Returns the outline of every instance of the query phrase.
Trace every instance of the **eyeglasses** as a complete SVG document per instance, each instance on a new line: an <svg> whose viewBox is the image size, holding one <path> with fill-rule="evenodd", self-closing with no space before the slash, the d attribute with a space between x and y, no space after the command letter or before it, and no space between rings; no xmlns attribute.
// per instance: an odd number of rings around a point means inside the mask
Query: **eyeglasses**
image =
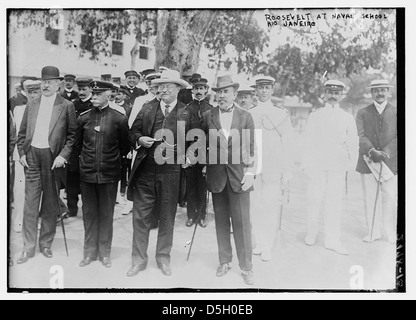
<svg viewBox="0 0 416 320"><path fill-rule="evenodd" d="M175 149L177 146L177 144L171 144L167 142L165 134L165 129L166 117L163 121L161 134L160 138L155 138L155 142L164 142L167 146L168 147Z"/></svg>

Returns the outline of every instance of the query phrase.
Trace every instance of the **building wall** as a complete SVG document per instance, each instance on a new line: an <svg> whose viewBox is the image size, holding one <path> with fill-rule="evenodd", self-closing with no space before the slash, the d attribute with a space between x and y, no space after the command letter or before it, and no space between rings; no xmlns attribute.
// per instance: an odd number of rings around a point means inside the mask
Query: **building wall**
<svg viewBox="0 0 416 320"><path fill-rule="evenodd" d="M65 34L67 25L64 21L64 28L59 31L59 37L58 44L53 44L49 41L45 39L45 31L46 27L34 27L22 28L13 33L9 27L8 44L8 54L7 58L8 66L9 94L14 95L13 85L22 79L23 76L33 76L40 77L41 68L47 65L53 65L60 69L61 74L71 73L77 76L88 76L99 79L101 74L108 73L115 77L120 77L124 80L124 72L131 69L131 60L130 51L135 43L135 35L133 34L123 36L123 55L114 55L111 57L104 57L99 61L90 60L90 54L86 53L84 57L80 57L78 48L81 41L82 30L78 29L75 30L75 36L71 38L75 46L69 47L65 44L66 40ZM150 47L148 60L145 60L137 58L136 65L139 71L154 67L155 59L155 49Z"/></svg>

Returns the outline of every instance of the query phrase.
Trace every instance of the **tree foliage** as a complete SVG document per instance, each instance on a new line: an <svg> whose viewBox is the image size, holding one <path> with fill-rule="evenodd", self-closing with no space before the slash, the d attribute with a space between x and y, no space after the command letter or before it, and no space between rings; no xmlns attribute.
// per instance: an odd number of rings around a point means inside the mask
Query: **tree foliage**
<svg viewBox="0 0 416 320"><path fill-rule="evenodd" d="M322 84L329 79L338 78L350 85L351 96L357 95L352 89L361 91L362 87L352 85L354 80L363 76L363 71L374 70L395 75L395 66L394 53L396 49L396 28L394 19L388 20L369 20L365 27L358 28L357 24L346 21L334 23L325 30L308 30L292 28L294 39L289 43L278 47L274 53L270 56L267 64L260 64L256 69L256 73L266 73L275 77L278 81L276 91L279 96L296 95L306 102L311 102L318 105L322 90ZM379 10L387 15L394 14L392 10ZM362 92L359 93L362 99Z"/></svg>

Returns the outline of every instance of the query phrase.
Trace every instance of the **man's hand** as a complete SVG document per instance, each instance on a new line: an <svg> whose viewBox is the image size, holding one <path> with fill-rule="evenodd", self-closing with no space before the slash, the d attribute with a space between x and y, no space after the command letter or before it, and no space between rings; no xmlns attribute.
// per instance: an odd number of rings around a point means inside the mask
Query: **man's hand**
<svg viewBox="0 0 416 320"><path fill-rule="evenodd" d="M153 138L145 136L141 137L140 137L138 141L139 145L140 145L146 148L150 148L156 140Z"/></svg>
<svg viewBox="0 0 416 320"><path fill-rule="evenodd" d="M180 155L179 161L181 164L183 169L185 169L191 166L191 162L189 158L187 156L183 155L181 157Z"/></svg>
<svg viewBox="0 0 416 320"><path fill-rule="evenodd" d="M19 162L23 167L27 167L27 168L29 167L27 162L26 159L26 155L24 155L20 158Z"/></svg>
<svg viewBox="0 0 416 320"><path fill-rule="evenodd" d="M56 168L60 168L63 167L64 169L67 162L63 157L58 155L54 161L52 166L51 169L52 170L54 170Z"/></svg>
<svg viewBox="0 0 416 320"><path fill-rule="evenodd" d="M386 152L373 149L370 154L371 160L376 163L378 163L387 158L389 158L389 156Z"/></svg>
<svg viewBox="0 0 416 320"><path fill-rule="evenodd" d="M241 182L242 186L242 190L245 191L246 191L252 187L254 183L254 174L250 173L246 173L243 177L242 181Z"/></svg>
<svg viewBox="0 0 416 320"><path fill-rule="evenodd" d="M130 151L126 156L127 159L132 159L132 152Z"/></svg>

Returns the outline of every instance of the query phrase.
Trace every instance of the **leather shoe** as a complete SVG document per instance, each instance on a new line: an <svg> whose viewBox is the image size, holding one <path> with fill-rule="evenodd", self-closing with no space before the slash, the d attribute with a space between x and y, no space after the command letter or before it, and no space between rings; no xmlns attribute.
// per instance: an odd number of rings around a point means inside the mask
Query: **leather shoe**
<svg viewBox="0 0 416 320"><path fill-rule="evenodd" d="M48 258L52 258L53 256L52 252L50 248L46 248L46 247L42 249L41 248L41 252L44 256L44 257Z"/></svg>
<svg viewBox="0 0 416 320"><path fill-rule="evenodd" d="M249 285L253 285L254 283L254 275L253 271L242 271L243 281L244 279L245 284Z"/></svg>
<svg viewBox="0 0 416 320"><path fill-rule="evenodd" d="M111 268L112 265L110 257L101 257L100 260L102 262L103 266L105 266L107 268Z"/></svg>
<svg viewBox="0 0 416 320"><path fill-rule="evenodd" d="M17 264L22 264L27 262L29 258L33 257L33 255L32 255L27 252L22 252L22 254L17 261Z"/></svg>
<svg viewBox="0 0 416 320"><path fill-rule="evenodd" d="M216 274L217 277L221 277L227 274L230 269L231 269L231 265L228 263L224 263L226 264L220 264L217 269Z"/></svg>
<svg viewBox="0 0 416 320"><path fill-rule="evenodd" d="M158 263L158 267L161 271L163 275L167 276L171 276L172 274L172 272L170 266L166 263Z"/></svg>
<svg viewBox="0 0 416 320"><path fill-rule="evenodd" d="M80 262L79 266L82 267L84 267L90 264L91 262L97 260L92 258L92 257L86 257Z"/></svg>
<svg viewBox="0 0 416 320"><path fill-rule="evenodd" d="M207 220L205 219L201 219L199 222L199 226L203 228L206 228L207 226Z"/></svg>
<svg viewBox="0 0 416 320"><path fill-rule="evenodd" d="M190 227L194 225L195 221L191 218L187 220L186 225L188 227Z"/></svg>
<svg viewBox="0 0 416 320"><path fill-rule="evenodd" d="M134 265L128 270L127 275L128 277L132 277L136 275L141 271L145 270L146 268L146 266L144 265L143 265L138 264Z"/></svg>

